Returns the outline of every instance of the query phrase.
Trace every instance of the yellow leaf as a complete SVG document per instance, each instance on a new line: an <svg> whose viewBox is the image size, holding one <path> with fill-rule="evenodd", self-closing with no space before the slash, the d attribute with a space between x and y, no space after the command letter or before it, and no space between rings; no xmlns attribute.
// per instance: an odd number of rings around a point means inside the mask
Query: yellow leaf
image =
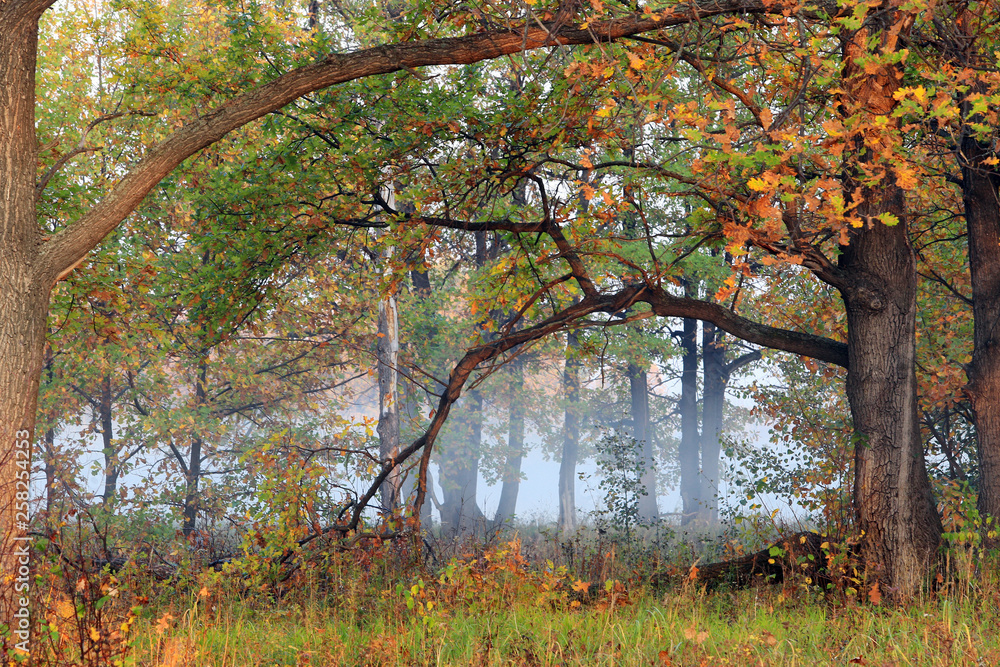
<svg viewBox="0 0 1000 667"><path fill-rule="evenodd" d="M896 181L899 187L907 190L911 190L917 186L918 182L915 171L907 167L901 167L896 169Z"/></svg>
<svg viewBox="0 0 1000 667"><path fill-rule="evenodd" d="M645 64L643 60L639 57L631 52L627 52L626 54L629 60L630 67L636 70L640 70L644 68Z"/></svg>
<svg viewBox="0 0 1000 667"><path fill-rule="evenodd" d="M763 192L769 190L770 186L764 179L755 177L750 179L748 183L749 189L759 192Z"/></svg>
<svg viewBox="0 0 1000 667"><path fill-rule="evenodd" d="M97 642L100 638L100 634L96 628L90 626L89 630L89 634L90 638L93 642Z"/></svg>

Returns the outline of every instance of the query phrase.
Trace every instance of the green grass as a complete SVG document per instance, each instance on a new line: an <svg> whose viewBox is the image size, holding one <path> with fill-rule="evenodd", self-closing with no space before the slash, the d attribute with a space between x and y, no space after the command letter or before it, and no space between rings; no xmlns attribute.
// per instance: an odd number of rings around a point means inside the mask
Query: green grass
<svg viewBox="0 0 1000 667"><path fill-rule="evenodd" d="M279 665L453 665L457 666L656 665L1000 665L1000 574L995 564L974 563L969 550L956 550L934 592L906 605L873 604L865 586L845 587L825 595L802 583L709 593L685 577L691 554L678 558L677 575L667 589L653 589L641 573L663 567L645 546L624 555L606 543L577 542L570 557L564 546L540 539L522 547L516 542L469 549L435 568L418 564L403 544L370 545L345 552L304 554L301 568L286 584L271 586L261 562L237 564L225 573L203 572L192 566L187 580L158 584L138 570L92 583L90 599L74 579L50 589L48 606L37 613L58 628L58 638L32 657L35 665L128 665L134 667L261 667ZM89 637L105 643L82 661ZM67 590L76 591L73 604L68 603Z"/></svg>
<svg viewBox="0 0 1000 667"><path fill-rule="evenodd" d="M575 665L1000 665L1000 619L996 604L970 599L960 604L944 597L897 609L854 604L834 605L810 594L783 595L780 590L760 589L735 593L700 594L693 591L677 591L661 596L639 590L629 604L601 610L589 604L575 609L536 603L529 591L512 605L492 607L466 601L420 613L386 602L364 611L313 603L254 610L239 602L227 602L205 611L188 611L175 626L158 633L153 619L139 625L131 665L263 666L268 665Z"/></svg>
<svg viewBox="0 0 1000 667"><path fill-rule="evenodd" d="M278 601L264 602L254 596L238 596L217 577L180 600L163 597L147 606L135 626L128 664L253 667L276 665L871 665L1000 665L1000 592L967 585L949 595L929 593L924 600L899 607L875 605L841 592L825 596L803 585L708 593L685 581L663 592L638 583L581 582L563 567L529 565L515 549L501 547L474 559L455 560L437 572L375 565L362 568L344 558L321 580L307 573Z"/></svg>

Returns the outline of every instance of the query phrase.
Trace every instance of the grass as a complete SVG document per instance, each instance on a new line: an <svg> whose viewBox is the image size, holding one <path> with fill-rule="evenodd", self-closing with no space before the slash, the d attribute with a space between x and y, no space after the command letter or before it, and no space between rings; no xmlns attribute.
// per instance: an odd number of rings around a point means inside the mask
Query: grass
<svg viewBox="0 0 1000 667"><path fill-rule="evenodd" d="M128 665L243 667L282 665L539 665L1000 665L1000 589L983 590L969 583L947 595L931 593L923 600L901 607L875 605L839 591L827 597L804 585L709 593L683 580L666 590L657 591L637 580L582 581L565 567L527 562L514 542L470 557L455 559L436 571L386 566L384 561L363 568L343 554L323 578L307 571L281 600L268 602L253 594L235 595L225 576L198 583L185 598L151 603L136 622Z"/></svg>
<svg viewBox="0 0 1000 667"><path fill-rule="evenodd" d="M251 610L243 603L230 601L205 612L186 613L175 627L157 629L154 621L139 626L131 665L263 666L268 665L834 665L1000 665L1000 620L995 602L985 609L974 599L959 605L947 598L929 600L903 609L885 609L863 605L832 605L807 594L787 596L776 590L757 590L707 595L688 590L661 596L639 591L627 605L599 609L589 605L571 609L536 604L529 589L512 606L489 608L465 600L427 613L402 613L388 601L367 612L345 613L317 602L264 610Z"/></svg>
<svg viewBox="0 0 1000 667"><path fill-rule="evenodd" d="M678 574L666 588L654 589L646 575L654 569L671 568L646 547L619 547L577 536L568 547L542 535L461 550L431 566L421 564L400 544L368 545L346 552L312 552L302 559L303 566L288 582L275 586L260 563L240 563L223 572L204 572L192 567L187 580L156 584L141 572L127 572L87 584L94 593L86 599L78 580L67 581L76 594L72 604L54 592L46 618L59 632L47 655L34 654L35 665L127 665L133 667L268 667L278 665L416 666L585 665L1000 665L1000 572L972 559L970 551L954 550L936 590L905 606L875 605L863 586L824 594L802 583L708 592L685 577L691 559L689 551L673 565ZM99 637L104 646L85 658L88 637Z"/></svg>

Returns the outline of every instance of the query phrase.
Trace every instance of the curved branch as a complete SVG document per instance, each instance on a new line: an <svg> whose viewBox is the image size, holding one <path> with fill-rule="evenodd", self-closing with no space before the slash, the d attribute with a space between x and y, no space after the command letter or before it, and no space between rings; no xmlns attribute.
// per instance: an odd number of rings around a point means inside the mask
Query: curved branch
<svg viewBox="0 0 1000 667"><path fill-rule="evenodd" d="M51 284L66 274L137 206L149 191L187 158L222 138L230 132L284 106L306 94L352 80L430 65L468 64L555 44L565 45L610 42L632 35L687 23L722 14L780 12L783 6L797 7L797 2L765 2L761 0L703 0L661 10L590 23L586 29L573 25L546 24L540 27L525 25L509 30L493 31L456 38L429 39L406 43L384 45L345 54L331 54L316 63L292 70L268 83L239 95L215 109L189 122L151 150L147 156L117 184L105 198L82 217L52 237L41 249L36 278Z"/></svg>
<svg viewBox="0 0 1000 667"><path fill-rule="evenodd" d="M649 304L657 315L695 319L710 322L727 332L745 341L773 349L794 353L848 368L848 347L846 343L811 334L773 327L747 319L715 303L673 296L660 288L650 288L649 292L640 299Z"/></svg>

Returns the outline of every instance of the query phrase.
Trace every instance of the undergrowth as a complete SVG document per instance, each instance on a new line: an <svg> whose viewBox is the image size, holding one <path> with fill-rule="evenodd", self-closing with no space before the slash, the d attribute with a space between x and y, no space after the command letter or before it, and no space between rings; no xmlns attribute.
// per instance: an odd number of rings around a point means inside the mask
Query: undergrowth
<svg viewBox="0 0 1000 667"><path fill-rule="evenodd" d="M91 664L73 648L89 636L115 636L117 644L103 652L107 661L92 664L155 667L260 667L276 665L846 665L1000 665L1000 580L995 559L984 559L966 543L951 543L943 570L929 583L923 599L892 607L846 586L826 593L794 577L782 585L708 592L690 577L692 562L739 553L734 542L686 540L650 531L627 542L588 529L563 539L542 531L496 535L490 541L436 547L431 558L425 544L408 540L386 543L360 541L349 550L319 550L303 555L291 575L279 581L252 559L230 563L219 570L192 569L159 583L134 563L114 575L107 573L84 586L58 586L49 631L57 628L73 641L37 643L46 653L31 656L37 665ZM653 586L650 573L668 573L665 585ZM90 610L101 595L107 598L97 614ZM84 614L72 624L71 605Z"/></svg>

